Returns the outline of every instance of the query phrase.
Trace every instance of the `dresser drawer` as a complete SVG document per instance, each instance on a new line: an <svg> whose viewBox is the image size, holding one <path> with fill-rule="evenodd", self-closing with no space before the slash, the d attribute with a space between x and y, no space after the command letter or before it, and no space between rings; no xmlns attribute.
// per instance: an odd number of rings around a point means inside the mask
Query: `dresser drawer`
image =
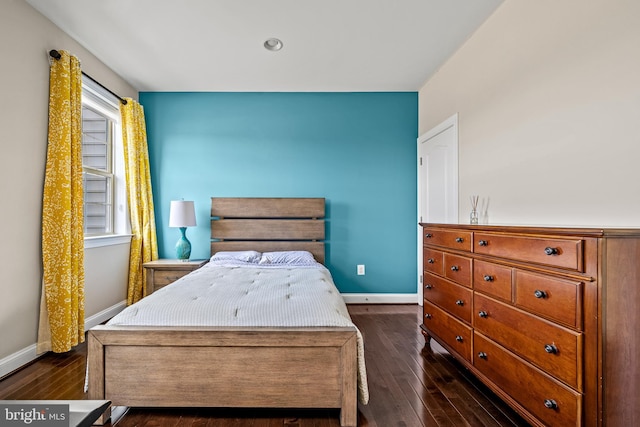
<svg viewBox="0 0 640 427"><path fill-rule="evenodd" d="M145 292L145 296L150 294L163 287L174 282L182 277L206 264L208 260L197 260L181 261L173 259L159 259L144 263L143 267L146 273Z"/></svg>
<svg viewBox="0 0 640 427"><path fill-rule="evenodd" d="M464 286L471 287L472 285L472 259L462 256L445 253L444 256L444 276L453 281Z"/></svg>
<svg viewBox="0 0 640 427"><path fill-rule="evenodd" d="M473 289L506 301L511 301L512 297L512 268L474 259L473 268Z"/></svg>
<svg viewBox="0 0 640 427"><path fill-rule="evenodd" d="M583 272L583 240L578 239L517 236L476 232L474 236L474 252L479 254L496 256L525 262L529 262Z"/></svg>
<svg viewBox="0 0 640 427"><path fill-rule="evenodd" d="M576 329L582 329L582 308L583 282L573 281L522 271L516 269L515 280L515 301L516 305Z"/></svg>
<svg viewBox="0 0 640 427"><path fill-rule="evenodd" d="M156 290L163 286L170 284L189 273L191 271L179 270L156 270L153 274L153 282Z"/></svg>
<svg viewBox="0 0 640 427"><path fill-rule="evenodd" d="M427 227L423 229L423 243L426 244L440 246L448 248L471 252L473 243L473 234L472 232L457 230L445 230Z"/></svg>
<svg viewBox="0 0 640 427"><path fill-rule="evenodd" d="M439 306L450 313L471 324L471 306L473 297L473 293L470 289L460 286L439 277L429 274L425 274L424 279L424 298Z"/></svg>
<svg viewBox="0 0 640 427"><path fill-rule="evenodd" d="M582 398L580 394L560 383L536 368L475 331L474 336L474 349L473 364L477 369L510 396L518 402L547 426L560 427L577 426L581 425L581 416Z"/></svg>
<svg viewBox="0 0 640 427"><path fill-rule="evenodd" d="M423 323L428 332L448 346L452 350L453 350L461 357L470 362L471 362L471 352L472 332L471 328L448 314L429 302L425 300L423 310Z"/></svg>
<svg viewBox="0 0 640 427"><path fill-rule="evenodd" d="M582 390L582 379L580 367L582 363L582 334L572 331L508 305L479 294L474 294L474 307L475 315L473 319L474 328L547 372L552 372L554 376L574 388Z"/></svg>
<svg viewBox="0 0 640 427"><path fill-rule="evenodd" d="M434 273L439 275L443 275L444 269L444 256L443 252L427 248L424 248L423 253L423 270Z"/></svg>

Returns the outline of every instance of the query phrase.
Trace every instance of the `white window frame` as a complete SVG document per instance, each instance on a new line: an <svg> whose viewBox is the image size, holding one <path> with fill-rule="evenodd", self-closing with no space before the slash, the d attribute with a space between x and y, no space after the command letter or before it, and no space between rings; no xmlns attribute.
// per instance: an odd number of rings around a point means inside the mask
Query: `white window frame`
<svg viewBox="0 0 640 427"><path fill-rule="evenodd" d="M113 126L111 130L112 134L110 158L112 168L110 173L82 167L89 172L112 177L111 188L111 202L112 228L109 234L85 236L85 248L97 247L129 243L131 235L126 192L124 160L120 107L120 100L89 78L83 76L82 87L82 104L87 107L104 115L112 120Z"/></svg>

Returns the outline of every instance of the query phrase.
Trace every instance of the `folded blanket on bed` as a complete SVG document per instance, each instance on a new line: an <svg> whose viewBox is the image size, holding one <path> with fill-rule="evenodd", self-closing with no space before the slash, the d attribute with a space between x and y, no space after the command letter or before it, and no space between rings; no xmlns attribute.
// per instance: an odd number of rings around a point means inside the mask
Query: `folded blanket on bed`
<svg viewBox="0 0 640 427"><path fill-rule="evenodd" d="M258 327L353 327L357 334L358 380L360 402L366 404L369 398L364 355L364 345L361 333L352 322L343 299L337 289L329 272L323 265L316 263L298 266L272 264L266 265L247 264L235 262L211 262L165 287L126 309L109 321L108 325L171 326L235 326Z"/></svg>

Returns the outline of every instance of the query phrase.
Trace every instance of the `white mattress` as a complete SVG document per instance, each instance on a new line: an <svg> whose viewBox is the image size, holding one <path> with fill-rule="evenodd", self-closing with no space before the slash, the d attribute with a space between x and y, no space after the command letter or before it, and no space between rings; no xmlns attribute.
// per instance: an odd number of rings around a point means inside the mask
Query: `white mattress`
<svg viewBox="0 0 640 427"><path fill-rule="evenodd" d="M369 398L364 357L363 337L351 320L345 304L328 270L321 264L298 266L276 265L263 266L251 265L239 265L211 262L165 287L124 310L109 321L108 325L182 326L312 327L353 327L357 333L358 373L359 399L361 403L367 403Z"/></svg>

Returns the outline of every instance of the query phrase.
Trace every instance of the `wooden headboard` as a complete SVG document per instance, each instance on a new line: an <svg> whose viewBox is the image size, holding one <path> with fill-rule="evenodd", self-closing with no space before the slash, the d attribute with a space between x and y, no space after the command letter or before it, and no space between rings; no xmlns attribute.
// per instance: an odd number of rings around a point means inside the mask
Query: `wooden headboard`
<svg viewBox="0 0 640 427"><path fill-rule="evenodd" d="M311 252L317 261L324 264L325 258L325 246L323 241L325 237L325 198L220 198L212 197L211 202L211 255L221 251L255 250L261 252L291 250L305 250Z"/></svg>

